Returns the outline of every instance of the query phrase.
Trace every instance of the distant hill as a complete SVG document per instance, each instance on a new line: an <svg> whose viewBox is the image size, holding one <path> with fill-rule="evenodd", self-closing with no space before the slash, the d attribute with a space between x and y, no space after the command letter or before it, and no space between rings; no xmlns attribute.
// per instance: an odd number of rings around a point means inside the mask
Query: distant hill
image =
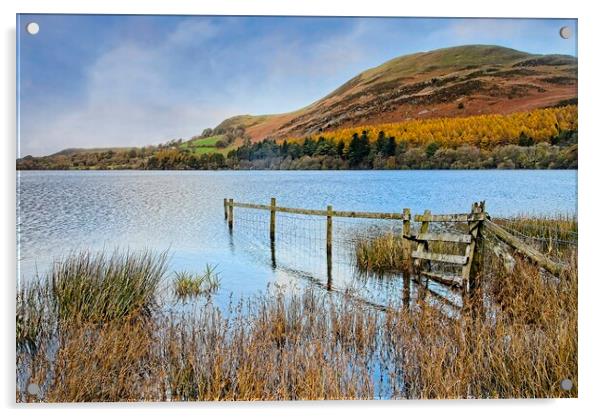
<svg viewBox="0 0 602 417"><path fill-rule="evenodd" d="M577 58L564 55L535 55L503 47L483 45L470 45L442 49L402 56L360 73L323 98L301 109L290 113L257 116L241 115L226 119L216 127L215 131L223 131L243 125L253 142L268 137L300 136L352 126L404 121L413 119L464 116L495 113L502 114L577 102Z"/></svg>
<svg viewBox="0 0 602 417"><path fill-rule="evenodd" d="M577 58L565 55L537 55L499 46L479 45L468 45L400 56L357 75L318 101L293 112L270 115L237 115L224 120L217 126L178 144L178 148L198 154L219 153L224 155L250 141L255 142L268 138L302 137L323 132L340 131L344 128L447 117L462 117L486 114L508 114L542 108L577 104ZM51 157L69 157L79 154L110 151L117 152L128 151L133 148L71 148L55 153Z"/></svg>

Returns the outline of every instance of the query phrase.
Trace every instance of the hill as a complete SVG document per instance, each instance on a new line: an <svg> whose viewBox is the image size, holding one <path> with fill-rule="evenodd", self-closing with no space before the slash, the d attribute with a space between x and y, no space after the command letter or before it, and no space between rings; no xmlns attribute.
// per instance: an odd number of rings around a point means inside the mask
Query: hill
<svg viewBox="0 0 602 417"><path fill-rule="evenodd" d="M536 55L498 46L470 45L402 56L360 73L321 99L294 112L275 115L241 115L228 118L217 126L187 140L175 139L159 145L135 148L69 149L44 157L27 156L17 160L17 169L349 169L540 168L576 168L578 135L577 118L577 58L563 55Z"/></svg>
<svg viewBox="0 0 602 417"><path fill-rule="evenodd" d="M382 124L417 119L466 116L485 114L503 114L577 102L577 59L571 56L559 55L536 55L498 46L470 45L417 53L396 58L360 73L323 98L295 112L273 115L252 116L248 115L236 116L225 120L213 130L219 132L243 125L248 136L254 141L268 137L277 138L306 135L358 125Z"/></svg>

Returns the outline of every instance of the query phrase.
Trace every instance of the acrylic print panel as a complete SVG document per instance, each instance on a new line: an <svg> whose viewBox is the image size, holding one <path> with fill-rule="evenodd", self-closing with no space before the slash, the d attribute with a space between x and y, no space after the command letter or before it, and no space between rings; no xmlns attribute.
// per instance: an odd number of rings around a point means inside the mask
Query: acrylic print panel
<svg viewBox="0 0 602 417"><path fill-rule="evenodd" d="M522 398L576 397L578 393L577 354L577 21L573 19L500 19L71 15L18 15L18 114L16 394L17 402Z"/></svg>

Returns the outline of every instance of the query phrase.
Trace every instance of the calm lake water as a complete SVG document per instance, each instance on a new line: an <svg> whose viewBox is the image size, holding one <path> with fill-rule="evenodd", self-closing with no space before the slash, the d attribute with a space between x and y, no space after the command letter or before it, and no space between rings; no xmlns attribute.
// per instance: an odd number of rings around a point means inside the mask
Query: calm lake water
<svg viewBox="0 0 602 417"><path fill-rule="evenodd" d="M227 303L229 298L251 294L265 289L268 284L292 285L324 282L326 273L324 252L325 222L323 218L278 214L275 259L271 255L268 237L268 213L235 208L234 233L230 234L224 219L223 198L232 198L236 201L269 204L270 197L275 197L280 206L325 209L328 203L341 210L400 212L406 206L416 213L429 209L434 213L468 212L473 201L486 200L488 212L493 215L577 213L577 171L260 171L176 172L20 172L18 180L18 279L26 280L38 273L45 273L55 260L71 251L90 249L170 250L170 271L184 270L201 271L208 264L215 265L221 277L221 288L216 298L219 303ZM400 225L391 221L356 221L352 219L335 219L333 280L336 287L358 286L382 296L384 284L353 279L349 263L349 246L353 244L351 233L371 234L376 228L394 230Z"/></svg>

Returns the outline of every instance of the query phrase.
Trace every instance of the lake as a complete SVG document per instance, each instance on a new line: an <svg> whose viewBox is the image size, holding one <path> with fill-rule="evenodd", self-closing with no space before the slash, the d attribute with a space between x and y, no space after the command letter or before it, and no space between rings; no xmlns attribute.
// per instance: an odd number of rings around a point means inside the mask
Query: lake
<svg viewBox="0 0 602 417"><path fill-rule="evenodd" d="M56 260L72 251L114 249L169 251L169 267L171 272L180 270L201 271L208 264L214 265L221 278L221 288L216 298L218 303L225 304L231 298L252 294L265 289L268 284L290 286L323 283L326 275L324 250L325 218L278 214L275 259L271 255L268 233L269 212L235 208L233 234L229 232L224 216L223 199L232 197L235 201L266 204L275 196L279 206L324 209L329 204L340 210L398 212L408 206L414 215L428 209L435 213L458 213L470 211L471 202L485 200L491 216L509 216L519 214L577 214L577 171L495 171L151 171L19 172L17 186L18 280L28 280L37 273L45 273ZM381 229L398 230L398 221L370 221L335 218L333 283L339 289L356 286L383 298L383 280L368 282L354 278L350 261L351 234L368 234Z"/></svg>

